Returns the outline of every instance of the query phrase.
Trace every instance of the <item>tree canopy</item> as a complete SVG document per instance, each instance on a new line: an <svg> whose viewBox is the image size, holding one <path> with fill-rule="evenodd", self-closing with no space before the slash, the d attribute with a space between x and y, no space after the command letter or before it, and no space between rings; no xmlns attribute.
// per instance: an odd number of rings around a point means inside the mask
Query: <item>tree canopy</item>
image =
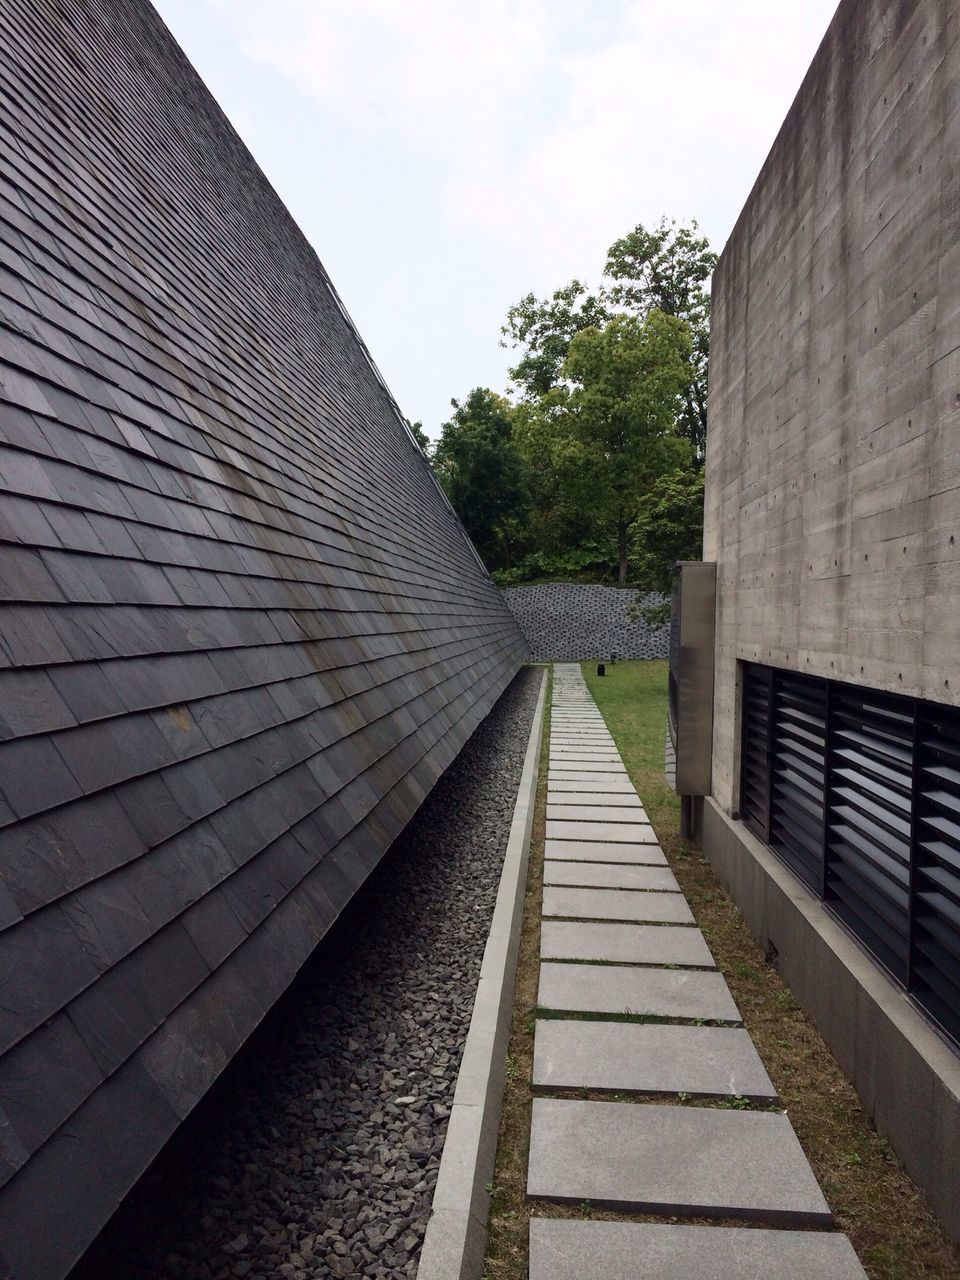
<svg viewBox="0 0 960 1280"><path fill-rule="evenodd" d="M518 351L511 370L513 398L477 387L461 402L456 400L432 456L432 465L485 562L502 583L552 577L601 579L614 574L620 586L632 583L646 591L663 591L669 584L669 568L677 558L697 558L702 532L702 468L707 416L706 383L709 352L709 279L717 259L696 225L662 219L650 230L639 224L608 248L602 282L596 289L576 278L543 299L530 292L509 309L501 332L502 344Z"/></svg>

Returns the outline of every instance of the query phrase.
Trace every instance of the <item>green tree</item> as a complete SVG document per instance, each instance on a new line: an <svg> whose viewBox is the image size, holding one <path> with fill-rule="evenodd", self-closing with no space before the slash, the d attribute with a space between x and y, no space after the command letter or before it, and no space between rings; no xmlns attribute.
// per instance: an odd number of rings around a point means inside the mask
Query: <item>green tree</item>
<svg viewBox="0 0 960 1280"><path fill-rule="evenodd" d="M628 531L636 518L644 497L662 474L690 464L691 446L675 432L678 400L689 380L690 332L685 320L651 309L642 319L627 314L614 315L603 328L586 328L572 338L562 372L570 386L554 393L556 401L554 455L566 489L580 508L590 512L616 536L619 586L627 585Z"/></svg>
<svg viewBox="0 0 960 1280"><path fill-rule="evenodd" d="M669 596L672 584L672 569L678 560L699 560L702 554L704 475L702 468L671 470L658 477L640 501L631 534L630 558L635 583L640 593L656 593ZM638 596L633 609L651 623L666 621L669 616L669 604L650 607L641 603Z"/></svg>
<svg viewBox="0 0 960 1280"><path fill-rule="evenodd" d="M531 292L508 310L506 322L502 329L501 346L523 347L523 352L517 364L509 370L511 379L527 400L536 401L560 384L564 365L572 338L586 328L603 326L609 318L609 312L603 297L592 293L579 280L573 280L542 301Z"/></svg>
<svg viewBox="0 0 960 1280"><path fill-rule="evenodd" d="M640 224L609 248L604 275L614 283L605 292L609 304L642 314L655 307L667 315L683 318L690 325L691 339L690 379L683 391L678 427L691 442L697 460L703 460L707 421L707 375L709 352L709 296L707 285L718 260L694 220L687 227L662 217L653 230L649 231Z"/></svg>
<svg viewBox="0 0 960 1280"><path fill-rule="evenodd" d="M654 309L686 321L690 327L691 353L688 381L677 402L677 429L691 441L695 460L702 460L706 428L706 384L709 349L709 297L707 285L717 260L694 220L687 226L662 217L651 231L640 224L608 249L603 284L595 291L576 279L543 300L530 293L509 309L502 331L502 345L521 349L521 356L509 375L525 399L536 400L562 384L564 364L572 339L586 328L602 328L612 316L623 312L642 318Z"/></svg>
<svg viewBox="0 0 960 1280"><path fill-rule="evenodd" d="M454 508L488 568L510 568L525 537L528 504L523 465L513 434L513 408L506 399L485 388L475 388L462 403L455 399L451 401L454 412L450 420L443 424L433 459L434 469Z"/></svg>
<svg viewBox="0 0 960 1280"><path fill-rule="evenodd" d="M429 458L431 453L431 442L424 429L421 421L411 422L408 418L407 425L415 441L423 454Z"/></svg>

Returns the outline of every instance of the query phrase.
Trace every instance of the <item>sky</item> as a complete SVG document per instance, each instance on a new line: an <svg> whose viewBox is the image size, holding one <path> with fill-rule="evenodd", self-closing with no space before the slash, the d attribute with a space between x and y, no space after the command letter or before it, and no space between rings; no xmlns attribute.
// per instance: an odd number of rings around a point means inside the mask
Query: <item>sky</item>
<svg viewBox="0 0 960 1280"><path fill-rule="evenodd" d="M545 296L572 278L599 282L608 246L639 223L652 226L661 215L698 223L716 250L722 249L836 7L836 0L154 0L155 5L320 256L402 411L434 437L457 400L479 385L503 392L516 354L499 346L506 310L529 291Z"/></svg>

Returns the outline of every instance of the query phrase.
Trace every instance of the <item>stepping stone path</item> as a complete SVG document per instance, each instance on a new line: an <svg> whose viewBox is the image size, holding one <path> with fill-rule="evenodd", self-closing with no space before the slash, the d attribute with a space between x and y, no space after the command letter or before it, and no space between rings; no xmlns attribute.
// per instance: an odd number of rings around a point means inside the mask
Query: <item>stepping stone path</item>
<svg viewBox="0 0 960 1280"><path fill-rule="evenodd" d="M672 872L577 664L554 665L541 940L541 963L533 1075L534 1091L527 1191L534 1213L530 1225L529 1280L737 1280L746 1275L778 1276L779 1280L866 1280L847 1237L831 1230L831 1213L775 1091ZM536 1217L537 1201L681 1219L680 1224ZM683 1218L742 1219L744 1227L683 1224ZM562 1095L570 1091L610 1094L609 1100L584 1101ZM655 1100L620 1101L625 1093Z"/></svg>

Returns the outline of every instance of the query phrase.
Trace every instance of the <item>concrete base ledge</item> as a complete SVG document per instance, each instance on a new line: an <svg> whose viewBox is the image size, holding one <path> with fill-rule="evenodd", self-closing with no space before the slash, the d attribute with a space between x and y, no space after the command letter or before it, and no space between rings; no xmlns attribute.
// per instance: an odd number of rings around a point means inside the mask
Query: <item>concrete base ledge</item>
<svg viewBox="0 0 960 1280"><path fill-rule="evenodd" d="M503 1094L530 843L536 798L547 679L544 671L512 820L492 922L484 954L476 998L459 1073L436 1186L417 1273L418 1280L478 1280L484 1258L490 1197L487 1187L492 1182Z"/></svg>
<svg viewBox="0 0 960 1280"><path fill-rule="evenodd" d="M908 999L811 894L741 822L729 818L711 798L705 801L703 815L703 848L720 880L728 887L752 932L770 955L776 954L776 965L797 1000L812 1019L854 1087L881 1135L887 1137L951 1238L960 1241L960 1057L926 1021Z"/></svg>

